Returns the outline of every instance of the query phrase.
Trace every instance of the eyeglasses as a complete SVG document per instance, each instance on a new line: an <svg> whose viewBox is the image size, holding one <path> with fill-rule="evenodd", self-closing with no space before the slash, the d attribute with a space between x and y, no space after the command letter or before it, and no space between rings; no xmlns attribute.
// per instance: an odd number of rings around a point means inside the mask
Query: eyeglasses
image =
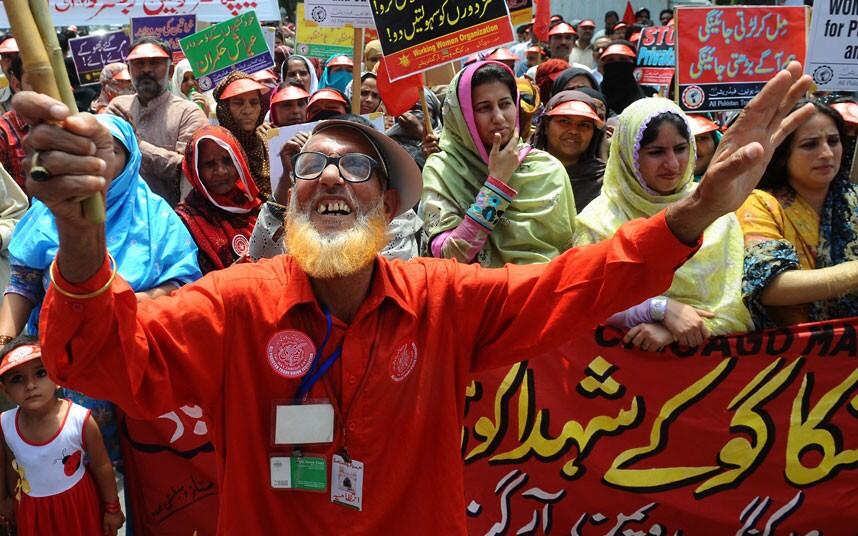
<svg viewBox="0 0 858 536"><path fill-rule="evenodd" d="M367 181L371 177L373 170L380 165L374 158L358 153L348 153L337 157L333 157L317 152L308 151L298 153L292 157L293 174L296 178L304 180L316 180L330 164L336 165L342 178L351 183L359 183Z"/></svg>

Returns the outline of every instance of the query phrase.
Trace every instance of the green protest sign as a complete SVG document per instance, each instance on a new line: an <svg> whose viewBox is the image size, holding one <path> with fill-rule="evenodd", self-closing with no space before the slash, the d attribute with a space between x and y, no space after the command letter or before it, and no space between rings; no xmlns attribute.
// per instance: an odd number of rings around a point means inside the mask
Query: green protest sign
<svg viewBox="0 0 858 536"><path fill-rule="evenodd" d="M212 88L232 71L237 70L250 74L273 66L273 59L267 45L255 11L251 10L228 20L208 27L190 36L180 39L180 45L190 63L201 90L206 91Z"/></svg>

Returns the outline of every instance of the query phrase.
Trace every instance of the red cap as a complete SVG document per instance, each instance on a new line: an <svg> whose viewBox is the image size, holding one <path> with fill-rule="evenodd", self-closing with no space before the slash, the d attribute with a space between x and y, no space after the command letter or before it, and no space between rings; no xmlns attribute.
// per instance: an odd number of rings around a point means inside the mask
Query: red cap
<svg viewBox="0 0 858 536"><path fill-rule="evenodd" d="M129 73L128 69L122 69L114 74L112 77L112 80L120 80L131 81L130 73Z"/></svg>
<svg viewBox="0 0 858 536"><path fill-rule="evenodd" d="M831 107L835 109L843 118L844 122L851 126L858 126L858 103L850 102L833 103Z"/></svg>
<svg viewBox="0 0 858 536"><path fill-rule="evenodd" d="M706 117L701 115L693 114L688 115L691 129L691 133L694 137L700 135L719 130L718 125Z"/></svg>
<svg viewBox="0 0 858 536"><path fill-rule="evenodd" d="M611 55L620 55L632 58L634 59L636 56L635 51L627 45L615 43L607 47L603 52L599 58L604 58Z"/></svg>
<svg viewBox="0 0 858 536"><path fill-rule="evenodd" d="M271 99L270 104L272 107L278 103L287 101L305 99L309 99L310 95L304 89L289 85L275 93Z"/></svg>
<svg viewBox="0 0 858 536"><path fill-rule="evenodd" d="M260 91L260 94L264 94L268 92L269 88L249 78L241 78L229 84L220 95L220 100L224 100L239 95L249 93L255 91Z"/></svg>
<svg viewBox="0 0 858 536"><path fill-rule="evenodd" d="M39 347L31 344L28 344L17 347L5 355L0 363L0 376L1 376L10 370L20 365L41 357L41 351Z"/></svg>
<svg viewBox="0 0 858 536"><path fill-rule="evenodd" d="M624 30L628 27L625 23L619 22L612 27L611 32L612 33L613 33L620 30Z"/></svg>
<svg viewBox="0 0 858 536"><path fill-rule="evenodd" d="M169 54L163 49L161 47L151 43L143 43L134 47L129 53L126 59L128 61L139 59L157 58L170 59Z"/></svg>
<svg viewBox="0 0 858 536"><path fill-rule="evenodd" d="M545 53L541 46L531 46L526 50L526 54L535 53L539 54L541 55Z"/></svg>
<svg viewBox="0 0 858 536"><path fill-rule="evenodd" d="M348 106L348 102L346 100L338 91L326 88L317 91L310 97L309 106L317 102L324 100L332 101L341 103L344 105Z"/></svg>
<svg viewBox="0 0 858 536"><path fill-rule="evenodd" d="M276 75L270 70L262 70L254 73L250 75L252 79L258 82L271 81L276 81L277 79Z"/></svg>
<svg viewBox="0 0 858 536"><path fill-rule="evenodd" d="M579 22L578 26L579 28L584 27L596 28L596 24L593 20L589 19L585 19L580 22Z"/></svg>
<svg viewBox="0 0 858 536"><path fill-rule="evenodd" d="M560 15L554 14L556 15L551 15L549 22L554 22L560 20L562 20L562 18ZM535 21L535 18L534 19Z"/></svg>
<svg viewBox="0 0 858 536"><path fill-rule="evenodd" d="M486 58L487 60L502 61L511 60L515 61L519 60L518 56L512 53L509 49L505 48L499 48Z"/></svg>
<svg viewBox="0 0 858 536"><path fill-rule="evenodd" d="M630 36L629 41L633 43L635 43L640 40L641 36L641 32L635 32Z"/></svg>
<svg viewBox="0 0 858 536"><path fill-rule="evenodd" d="M592 108L586 102L572 100L560 103L545 114L549 116L569 116L582 117L593 120L598 129L604 127L604 120L598 116Z"/></svg>
<svg viewBox="0 0 858 536"><path fill-rule="evenodd" d="M350 68L354 68L353 60L349 57L344 55L340 55L331 59L326 65L326 67L345 66Z"/></svg>
<svg viewBox="0 0 858 536"><path fill-rule="evenodd" d="M567 34L578 35L574 28L570 25L564 22L558 24L549 30L548 34L549 38L554 35L563 35Z"/></svg>
<svg viewBox="0 0 858 536"><path fill-rule="evenodd" d="M18 53L19 49L16 40L13 38L8 38L0 44L0 54L7 54Z"/></svg>

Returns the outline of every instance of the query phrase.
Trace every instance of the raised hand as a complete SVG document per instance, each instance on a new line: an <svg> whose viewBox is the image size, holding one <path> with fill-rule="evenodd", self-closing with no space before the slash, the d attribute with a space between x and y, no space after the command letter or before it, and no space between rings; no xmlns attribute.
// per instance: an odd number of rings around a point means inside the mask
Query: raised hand
<svg viewBox="0 0 858 536"><path fill-rule="evenodd" d="M501 135L496 133L489 157L489 174L493 177L499 179L505 183L511 179L512 175L519 166L519 155L517 149L519 138L519 129L516 127L513 135L504 147L501 147Z"/></svg>

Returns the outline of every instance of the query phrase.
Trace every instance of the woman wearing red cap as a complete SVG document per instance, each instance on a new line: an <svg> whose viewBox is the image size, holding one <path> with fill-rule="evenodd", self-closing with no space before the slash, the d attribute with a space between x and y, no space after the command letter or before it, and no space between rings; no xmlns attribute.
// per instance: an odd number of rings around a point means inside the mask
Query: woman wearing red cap
<svg viewBox="0 0 858 536"><path fill-rule="evenodd" d="M186 148L182 169L193 189L177 207L176 211L189 230L199 249L199 264L203 274L228 267L248 253L248 245L261 203L258 190L252 179L245 155L237 141L225 128L214 126L207 126L197 132Z"/></svg>
<svg viewBox="0 0 858 536"><path fill-rule="evenodd" d="M102 113L113 98L119 95L128 95L134 93L131 82L131 78L126 64L122 63L110 63L103 68L100 75L101 91L98 97L91 105L91 111L94 113Z"/></svg>
<svg viewBox="0 0 858 536"><path fill-rule="evenodd" d="M253 179L258 189L266 196L271 193L269 159L266 141L257 129L263 122L267 109L263 108L261 98L263 93L268 92L268 88L253 80L250 76L238 71L234 71L218 84L214 91L214 96L217 103L216 111L219 124L231 132L239 142L247 155Z"/></svg>

